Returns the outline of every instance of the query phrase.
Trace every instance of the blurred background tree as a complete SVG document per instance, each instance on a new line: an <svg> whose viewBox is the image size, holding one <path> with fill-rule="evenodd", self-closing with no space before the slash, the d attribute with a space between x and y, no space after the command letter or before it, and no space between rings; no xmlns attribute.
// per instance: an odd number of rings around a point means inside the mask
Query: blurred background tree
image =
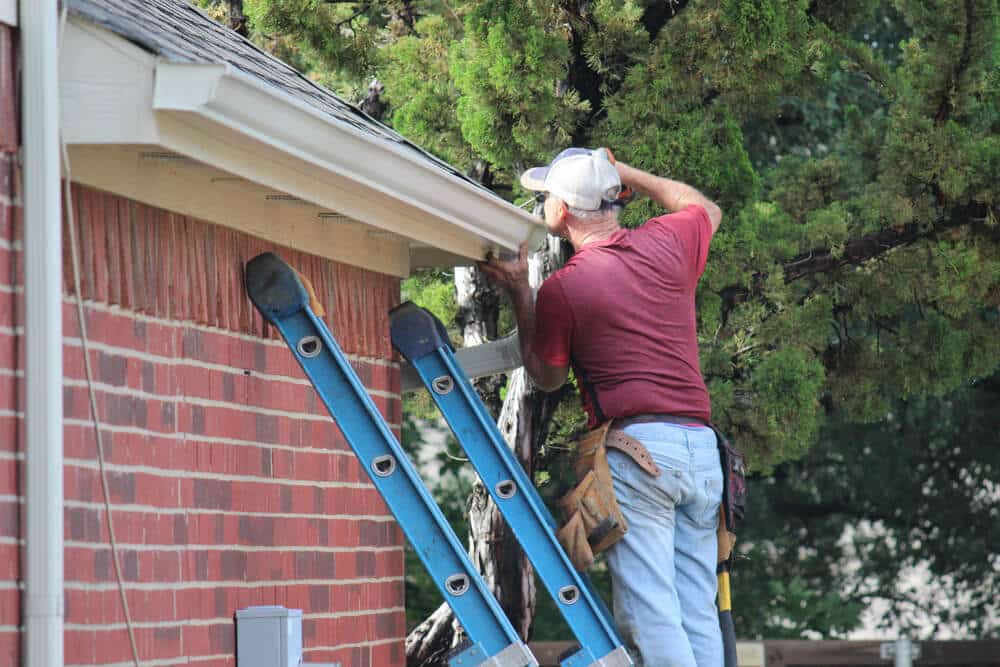
<svg viewBox="0 0 1000 667"><path fill-rule="evenodd" d="M755 474L752 517L742 536L733 594L741 636L842 636L865 623L919 624L923 635L997 636L997 534L1000 413L994 409L1000 356L1000 235L997 225L1000 148L1000 11L996 0L572 0L369 0L196 0L230 24L238 4L250 38L508 199L523 201L515 175L569 144L611 147L619 158L643 169L691 183L719 202L725 212L698 294L702 368L711 391L715 421L747 452ZM450 321L451 274L415 276L406 289ZM537 455L545 458L581 418L573 396L566 396ZM935 591L952 595L947 604L906 587L916 569L933 578ZM642 200L627 208L622 222L634 226L660 211ZM544 492L559 485L558 474L539 467ZM501 309L490 328L505 334L512 318ZM542 637L562 632L539 611ZM407 399L410 416L427 406Z"/></svg>

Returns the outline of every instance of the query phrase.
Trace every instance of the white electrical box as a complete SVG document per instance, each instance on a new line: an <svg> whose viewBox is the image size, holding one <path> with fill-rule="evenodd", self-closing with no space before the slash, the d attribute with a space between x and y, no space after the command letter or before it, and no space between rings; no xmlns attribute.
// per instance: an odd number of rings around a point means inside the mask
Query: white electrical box
<svg viewBox="0 0 1000 667"><path fill-rule="evenodd" d="M302 611L298 609L290 609L280 606L257 606L236 611L237 667L340 667L340 663L303 663L302 658Z"/></svg>
<svg viewBox="0 0 1000 667"><path fill-rule="evenodd" d="M290 609L280 606L257 606L238 610L236 614L237 663L238 667L300 667L302 660L302 610Z"/></svg>

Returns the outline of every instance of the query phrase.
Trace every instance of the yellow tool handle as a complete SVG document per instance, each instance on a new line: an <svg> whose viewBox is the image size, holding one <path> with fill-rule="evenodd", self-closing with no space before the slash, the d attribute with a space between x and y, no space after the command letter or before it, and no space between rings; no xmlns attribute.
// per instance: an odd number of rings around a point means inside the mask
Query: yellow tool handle
<svg viewBox="0 0 1000 667"><path fill-rule="evenodd" d="M730 575L728 571L723 571L718 574L718 606L720 612L731 611L732 607L731 600Z"/></svg>

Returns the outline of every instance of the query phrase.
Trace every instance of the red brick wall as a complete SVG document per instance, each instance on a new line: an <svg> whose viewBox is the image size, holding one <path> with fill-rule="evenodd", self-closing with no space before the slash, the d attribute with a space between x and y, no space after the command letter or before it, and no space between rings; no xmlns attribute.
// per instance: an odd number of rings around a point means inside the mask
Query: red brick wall
<svg viewBox="0 0 1000 667"><path fill-rule="evenodd" d="M275 250L312 280L336 336L398 437L400 420L399 373L388 338L388 310L399 301L398 279L276 247L252 237L87 188L73 186L73 204L80 241L87 329L113 506L114 527L141 659L206 666L235 666L233 613L239 608L270 603L303 609L306 660L372 667L404 664L403 536L286 347L254 312L240 284L244 262L261 251ZM131 657L110 554L76 312L67 239L64 245L64 332L66 664L125 664ZM23 417L19 403L23 349L23 263L16 171L8 151L0 154L0 568L0 665L19 665L20 580L19 469L22 458ZM0 26L0 53L9 34ZM0 109L0 145L4 145L3 114Z"/></svg>
<svg viewBox="0 0 1000 667"><path fill-rule="evenodd" d="M15 29L0 23L0 665L20 665L20 594L17 586L20 579L19 478L20 442L20 415L17 391L21 376L17 345L21 317L18 311L21 290L14 278L14 257L20 255L20 242L15 240L15 228L20 228L20 193L15 181L14 155L18 147L17 124L17 102L15 80Z"/></svg>

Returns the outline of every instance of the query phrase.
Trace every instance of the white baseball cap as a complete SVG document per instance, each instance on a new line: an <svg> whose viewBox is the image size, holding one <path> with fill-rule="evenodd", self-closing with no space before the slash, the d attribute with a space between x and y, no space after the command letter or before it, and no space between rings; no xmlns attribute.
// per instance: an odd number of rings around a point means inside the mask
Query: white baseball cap
<svg viewBox="0 0 1000 667"><path fill-rule="evenodd" d="M522 186L531 191L547 192L565 201L567 205L579 209L591 211L600 209L603 204L614 202L621 191L621 182L617 169L610 161L607 152L603 149L568 148L561 152L546 166L531 168L522 174L520 180Z"/></svg>

